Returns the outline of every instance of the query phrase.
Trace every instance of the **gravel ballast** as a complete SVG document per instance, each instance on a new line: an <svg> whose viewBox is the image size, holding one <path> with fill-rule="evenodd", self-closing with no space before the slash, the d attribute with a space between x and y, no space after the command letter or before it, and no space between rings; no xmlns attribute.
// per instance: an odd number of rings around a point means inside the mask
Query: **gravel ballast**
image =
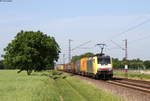
<svg viewBox="0 0 150 101"><path fill-rule="evenodd" d="M76 77L82 80L84 80L84 81L97 87L104 90L104 91L112 93L118 96L120 96L127 101L150 101L150 94L146 93L136 90L124 87L119 86L112 84L106 83L105 81L95 80L87 77L83 77L78 75L73 75Z"/></svg>

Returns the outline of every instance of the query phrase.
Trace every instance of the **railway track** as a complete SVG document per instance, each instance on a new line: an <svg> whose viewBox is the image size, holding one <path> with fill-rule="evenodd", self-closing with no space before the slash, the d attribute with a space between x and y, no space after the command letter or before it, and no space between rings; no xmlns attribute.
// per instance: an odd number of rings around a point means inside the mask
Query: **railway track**
<svg viewBox="0 0 150 101"><path fill-rule="evenodd" d="M105 81L108 83L113 84L115 85L124 87L136 90L141 91L147 93L149 93L150 95L150 82L146 81L137 80L127 79L119 79L121 78L117 79Z"/></svg>
<svg viewBox="0 0 150 101"><path fill-rule="evenodd" d="M107 92L110 92L118 96L121 96L121 98L126 99L128 101L150 101L149 98L150 100L150 92L149 88L150 86L150 82L146 81L139 80L135 80L122 78L114 78L111 80L97 80L90 77L83 76L70 73L67 73L72 76L73 76L90 84L97 87L97 88L102 89ZM124 82L129 82L127 83ZM141 85L140 87L138 86ZM130 81L130 85L129 83Z"/></svg>
<svg viewBox="0 0 150 101"><path fill-rule="evenodd" d="M150 94L150 82L149 81L137 80L130 79L124 78L116 78L116 77L110 80L96 80L92 78L78 75L78 77L82 78L86 78L84 79L94 82L103 82L109 84L117 85L118 86L127 88L139 91ZM76 74L69 73L69 74L74 75Z"/></svg>
<svg viewBox="0 0 150 101"><path fill-rule="evenodd" d="M88 77L85 77L78 75L79 77L86 78L86 80L89 80L93 82L103 82L109 84L117 85L118 86L127 88L139 91L150 94L150 82L149 81L137 80L122 78L114 78L111 80L96 80L92 78Z"/></svg>

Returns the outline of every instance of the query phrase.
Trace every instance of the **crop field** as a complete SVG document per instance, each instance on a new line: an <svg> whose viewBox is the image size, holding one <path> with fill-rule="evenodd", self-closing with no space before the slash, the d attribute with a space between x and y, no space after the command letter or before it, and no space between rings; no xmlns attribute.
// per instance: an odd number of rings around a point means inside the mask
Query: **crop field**
<svg viewBox="0 0 150 101"><path fill-rule="evenodd" d="M130 78L137 79L150 80L150 74L146 74L132 73L127 73L118 72L114 73L114 76L121 77L126 77Z"/></svg>
<svg viewBox="0 0 150 101"><path fill-rule="evenodd" d="M26 72L22 72L19 74L15 73L18 71L14 70L1 70L0 73L0 100L3 101L122 101L122 99L107 92L105 92L102 90L98 89L94 86L93 86L72 76L67 75L60 72L54 71L50 71L37 73L33 73L31 76L27 76Z"/></svg>

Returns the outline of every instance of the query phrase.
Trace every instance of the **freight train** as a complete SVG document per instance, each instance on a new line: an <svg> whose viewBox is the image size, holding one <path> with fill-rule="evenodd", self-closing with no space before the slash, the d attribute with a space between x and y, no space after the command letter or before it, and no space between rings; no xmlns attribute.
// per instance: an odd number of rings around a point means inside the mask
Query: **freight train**
<svg viewBox="0 0 150 101"><path fill-rule="evenodd" d="M58 65L57 64L56 69L62 71L69 72L82 75L85 76L90 76L96 79L108 79L112 78L113 74L113 69L112 58L111 56L107 56L103 54L96 54L96 55L89 57L84 57L79 60L75 61L77 62L73 62L66 64Z"/></svg>

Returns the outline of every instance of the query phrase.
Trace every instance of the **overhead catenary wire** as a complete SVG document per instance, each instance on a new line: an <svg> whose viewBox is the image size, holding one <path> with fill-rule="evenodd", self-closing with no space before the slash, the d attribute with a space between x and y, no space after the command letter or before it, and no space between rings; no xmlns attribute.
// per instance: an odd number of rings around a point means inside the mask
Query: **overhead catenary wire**
<svg viewBox="0 0 150 101"><path fill-rule="evenodd" d="M120 33L119 33L112 38L117 37L118 37L118 36L128 32L133 30L149 22L150 22L150 19L146 19L146 20L136 25L131 27L124 31Z"/></svg>
<svg viewBox="0 0 150 101"><path fill-rule="evenodd" d="M146 39L150 38L150 35L146 35L148 36L145 36L141 38L136 39L128 42L130 44L132 44Z"/></svg>
<svg viewBox="0 0 150 101"><path fill-rule="evenodd" d="M115 38L119 37L119 36L124 34L137 28L149 22L150 22L150 19L147 19L143 21L142 22L135 25L129 28L124 31L121 32L117 34L112 36L106 40L106 42L110 41Z"/></svg>
<svg viewBox="0 0 150 101"><path fill-rule="evenodd" d="M123 50L126 50L124 48L115 42L111 40L111 42L115 44L117 46Z"/></svg>
<svg viewBox="0 0 150 101"><path fill-rule="evenodd" d="M132 45L133 44L147 39L150 38L150 35L148 35L134 40L132 40L128 42L128 46ZM117 47L108 48L108 50L120 49L125 50L120 46L122 45L120 45L115 42L111 40L111 42L115 44Z"/></svg>
<svg viewBox="0 0 150 101"><path fill-rule="evenodd" d="M117 47L110 48L109 50L116 49L122 48L120 49L124 50L120 45L113 41L111 40L118 37L119 37L119 36L124 34L137 28L149 22L150 22L150 19L147 19L143 21L142 22L131 27L124 31L122 31L122 32L115 35L114 35L104 42L108 42L108 41L111 42L117 46ZM146 37L141 38L133 40L134 41L129 41L129 46L131 42L132 43L133 43L140 40L140 41L149 37L150 37L150 36L146 36ZM109 43L107 43L107 44L108 44ZM117 48L118 47L120 48Z"/></svg>
<svg viewBox="0 0 150 101"><path fill-rule="evenodd" d="M150 22L150 19L147 19L143 21L142 22L135 25L127 29L126 30L119 33L110 37L108 40L107 40L106 39L105 44L106 42L107 41L113 42L112 43L117 44L115 45L122 49L123 50L124 50L121 46L120 47L118 43L118 46L117 43L113 41L114 42L111 41L114 39L122 35L135 29L149 22ZM89 42L86 42L75 47L70 50L73 51L77 49L89 49L91 48L85 47L81 47L89 43L90 42L92 41L87 41ZM146 35L146 37L133 40L134 41L129 41L129 46L131 42L132 43L133 43L139 40L142 40L148 37ZM115 47L108 50L117 49ZM109 43L107 43L107 44L108 44Z"/></svg>
<svg viewBox="0 0 150 101"><path fill-rule="evenodd" d="M91 42L92 41L88 41L86 42L85 42L71 49L71 51L75 50L79 48L81 48L81 46L83 46Z"/></svg>

